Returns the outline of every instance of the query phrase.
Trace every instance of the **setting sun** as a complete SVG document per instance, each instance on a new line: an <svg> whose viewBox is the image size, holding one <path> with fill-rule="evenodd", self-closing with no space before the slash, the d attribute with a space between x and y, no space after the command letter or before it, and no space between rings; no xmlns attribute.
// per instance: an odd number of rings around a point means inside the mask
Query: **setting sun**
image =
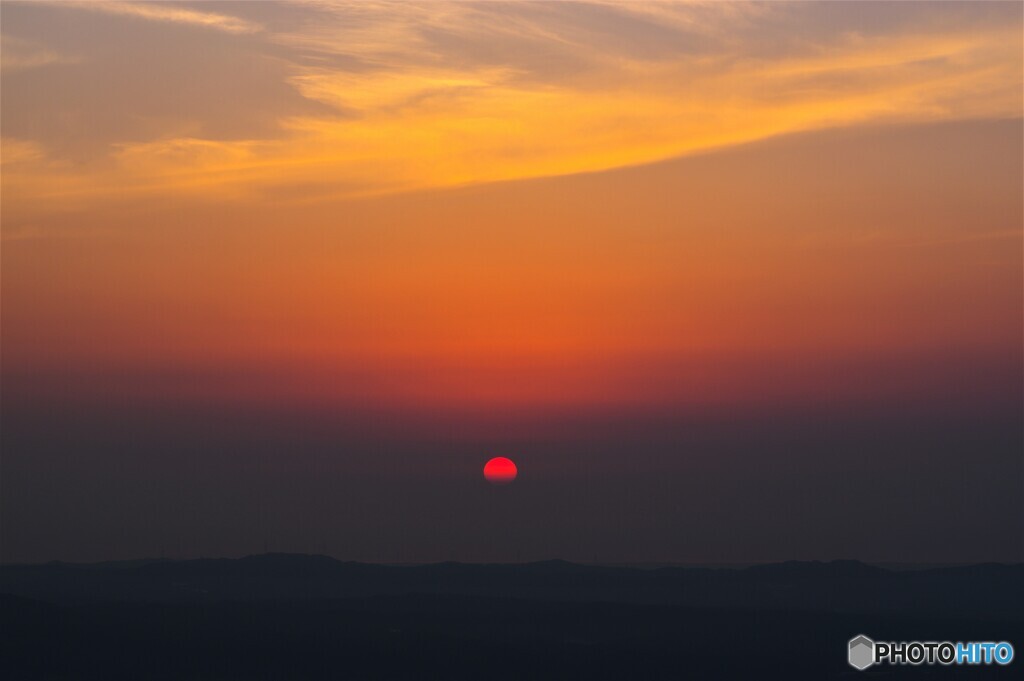
<svg viewBox="0 0 1024 681"><path fill-rule="evenodd" d="M488 482L498 485L502 485L509 484L515 480L518 474L518 470L516 464L508 458L502 457L496 457L489 460L485 465L483 471L484 476Z"/></svg>

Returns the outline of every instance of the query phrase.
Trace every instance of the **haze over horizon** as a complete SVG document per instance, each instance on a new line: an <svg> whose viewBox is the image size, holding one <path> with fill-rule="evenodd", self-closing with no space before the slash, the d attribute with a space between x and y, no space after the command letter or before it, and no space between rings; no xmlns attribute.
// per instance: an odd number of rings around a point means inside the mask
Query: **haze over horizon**
<svg viewBox="0 0 1024 681"><path fill-rule="evenodd" d="M0 561L26 562L246 555L271 550L380 562L569 560L608 563L707 563L855 559L867 562L952 563L1024 560L1024 7L1019 3L663 3L5 2L2 33L2 474L0 478ZM480 469L496 455L515 460L519 478L501 489L486 485Z"/></svg>

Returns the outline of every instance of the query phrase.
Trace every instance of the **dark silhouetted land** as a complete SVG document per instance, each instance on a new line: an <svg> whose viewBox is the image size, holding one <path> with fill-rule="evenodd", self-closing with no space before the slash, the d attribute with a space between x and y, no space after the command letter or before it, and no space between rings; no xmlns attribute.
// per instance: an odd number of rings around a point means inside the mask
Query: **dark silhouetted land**
<svg viewBox="0 0 1024 681"><path fill-rule="evenodd" d="M911 678L1012 678L1018 668L880 668L858 673L845 663L845 642L861 632L880 640L1008 640L1024 651L1024 565L995 564L913 570L889 570L853 561L783 563L738 569L680 568L649 569L576 565L560 561L485 565L449 563L414 566L391 566L344 562L321 556L270 554L233 560L139 561L85 565L57 563L0 568L3 631L0 676L15 679L421 679L527 679L854 678L896 674Z"/></svg>

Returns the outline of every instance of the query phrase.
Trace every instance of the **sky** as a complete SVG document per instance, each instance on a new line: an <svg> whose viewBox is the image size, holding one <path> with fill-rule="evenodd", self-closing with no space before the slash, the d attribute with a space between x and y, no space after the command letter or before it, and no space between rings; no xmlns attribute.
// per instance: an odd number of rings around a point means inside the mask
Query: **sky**
<svg viewBox="0 0 1024 681"><path fill-rule="evenodd" d="M356 561L742 562L839 558L920 563L1024 560L1024 14L1017 2L586 3L524 2L5 2L0 10L0 209L2 245L0 560L14 562L243 555L265 551L318 552ZM480 469L491 456L509 456L520 468L515 484L487 486Z"/></svg>

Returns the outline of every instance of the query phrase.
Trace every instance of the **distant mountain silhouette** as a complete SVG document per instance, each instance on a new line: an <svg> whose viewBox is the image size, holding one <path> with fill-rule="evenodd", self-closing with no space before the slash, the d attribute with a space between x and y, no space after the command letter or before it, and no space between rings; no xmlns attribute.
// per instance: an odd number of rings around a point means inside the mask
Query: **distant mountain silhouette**
<svg viewBox="0 0 1024 681"><path fill-rule="evenodd" d="M993 564L903 571L890 570L850 560L825 562L790 562L760 565L741 569L678 567L650 569L583 565L557 560L518 564L468 564L452 562L404 566L382 565L340 561L327 556L296 554L264 554L239 558L82 565L60 563L0 566L0 592L61 604L107 602L200 602L331 599L416 594L524 598L547 601L594 601L715 607L772 608L857 612L900 612L949 614L983 617L1013 617L1024 611L1024 565Z"/></svg>
<svg viewBox="0 0 1024 681"><path fill-rule="evenodd" d="M853 561L792 562L735 569L668 567L653 569L580 565L556 560L522 564L437 564L406 566L363 564L314 555L268 554L235 559L133 561L86 565L60 563L0 566L0 679L149 679L551 679L850 679L859 674L846 665L846 641L862 632L882 640L1008 640L1024 646L1024 565L994 565L893 571ZM921 667L898 668L898 677L958 679L1010 678L1012 669Z"/></svg>

